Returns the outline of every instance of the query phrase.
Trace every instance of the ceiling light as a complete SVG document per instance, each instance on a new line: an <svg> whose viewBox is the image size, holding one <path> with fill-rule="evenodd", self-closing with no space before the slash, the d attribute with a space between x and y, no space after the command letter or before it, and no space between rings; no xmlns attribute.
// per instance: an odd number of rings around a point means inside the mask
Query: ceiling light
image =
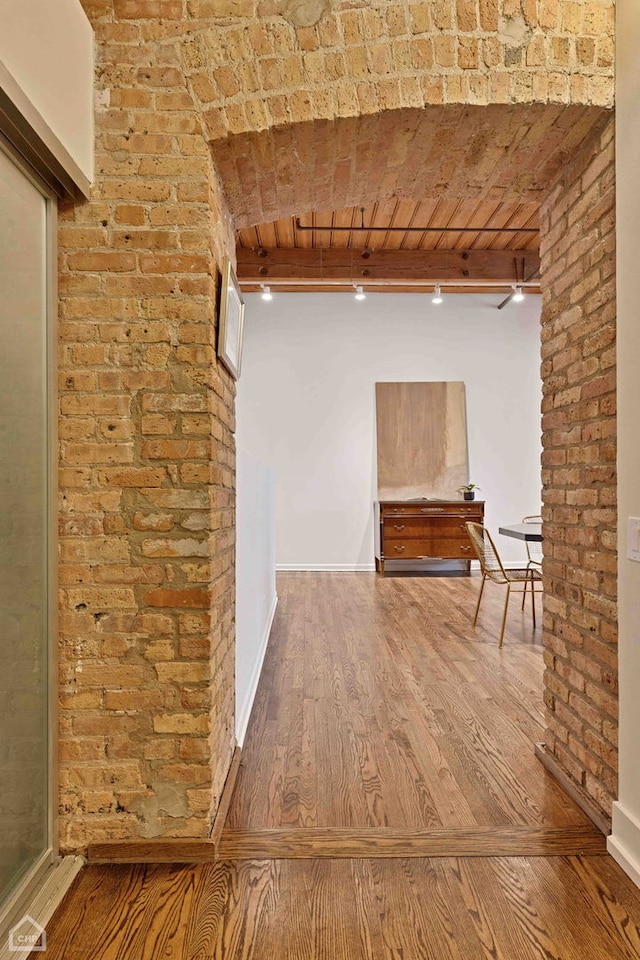
<svg viewBox="0 0 640 960"><path fill-rule="evenodd" d="M443 298L441 294L441 289L440 284L436 284L434 290L434 295L432 299L432 303L438 305L443 302Z"/></svg>
<svg viewBox="0 0 640 960"><path fill-rule="evenodd" d="M264 301L271 301L273 298L273 296L268 285L262 285L262 292L261 296Z"/></svg>
<svg viewBox="0 0 640 960"><path fill-rule="evenodd" d="M522 287L519 285L513 285L513 295L512 299L516 302L520 302L524 300L524 295L522 291Z"/></svg>
<svg viewBox="0 0 640 960"><path fill-rule="evenodd" d="M360 301L366 299L366 295L361 285L355 285L355 299Z"/></svg>

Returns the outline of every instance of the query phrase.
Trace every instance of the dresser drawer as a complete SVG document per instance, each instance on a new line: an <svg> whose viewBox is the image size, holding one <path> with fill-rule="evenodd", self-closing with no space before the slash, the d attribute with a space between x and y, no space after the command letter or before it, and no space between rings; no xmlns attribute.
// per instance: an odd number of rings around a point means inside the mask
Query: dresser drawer
<svg viewBox="0 0 640 960"><path fill-rule="evenodd" d="M385 560L400 559L427 559L431 558L454 559L470 559L474 556L471 545L467 538L457 537L458 538L436 539L415 538L397 539L388 539L385 545Z"/></svg>
<svg viewBox="0 0 640 960"><path fill-rule="evenodd" d="M484 509L483 505L477 505L472 503L466 504L461 503L458 512L467 519L471 520L475 520L478 522L482 522L484 515Z"/></svg>
<svg viewBox="0 0 640 960"><path fill-rule="evenodd" d="M460 501L442 503L425 501L416 501L414 502L383 502L380 506L381 517L410 516L442 516L451 515L482 519L484 511L484 503L480 501L476 503Z"/></svg>
<svg viewBox="0 0 640 960"><path fill-rule="evenodd" d="M441 539L458 538L467 536L465 523L467 518L463 516L445 516L438 517L427 517L385 518L383 528L385 540L403 539L416 537L423 538L437 538Z"/></svg>
<svg viewBox="0 0 640 960"><path fill-rule="evenodd" d="M401 516L441 516L450 514L453 509L451 505L426 504L423 502L416 503L396 504L384 504L382 508L382 514L383 518Z"/></svg>

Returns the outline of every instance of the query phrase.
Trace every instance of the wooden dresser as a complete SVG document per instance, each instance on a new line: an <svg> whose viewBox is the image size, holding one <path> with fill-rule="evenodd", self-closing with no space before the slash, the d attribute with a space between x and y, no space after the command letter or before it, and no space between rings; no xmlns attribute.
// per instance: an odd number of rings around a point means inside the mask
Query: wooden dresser
<svg viewBox="0 0 640 960"><path fill-rule="evenodd" d="M376 570L384 575L386 563L393 560L412 561L426 561L461 560L467 561L467 572L470 571L471 559L475 559L465 526L466 521L484 522L484 501L470 501L416 500L412 501L380 501L375 503L375 554Z"/></svg>

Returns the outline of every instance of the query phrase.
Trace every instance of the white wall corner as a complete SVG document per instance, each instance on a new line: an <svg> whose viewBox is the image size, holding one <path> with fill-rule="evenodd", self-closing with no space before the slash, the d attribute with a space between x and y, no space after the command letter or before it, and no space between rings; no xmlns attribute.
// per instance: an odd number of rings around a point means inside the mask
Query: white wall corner
<svg viewBox="0 0 640 960"><path fill-rule="evenodd" d="M242 703L237 705L236 716L236 737L238 746L242 748L261 674L278 601L278 596L274 595L272 602L264 627L252 674Z"/></svg>
<svg viewBox="0 0 640 960"><path fill-rule="evenodd" d="M640 434L638 430L638 411L640 404L640 379L637 374L640 358L640 327L636 316L640 285L636 251L640 198L637 176L640 152L640 6L635 0L620 0L616 5L616 209L617 382L618 490L619 539L618 592L619 634L618 642L619 682L619 768L620 800L614 804L612 837L609 848L612 855L633 880L640 886L640 775L637 744L640 725L640 564L627 558L627 524L629 518L640 516Z"/></svg>
<svg viewBox="0 0 640 960"><path fill-rule="evenodd" d="M613 803L612 822L612 833L607 840L607 849L611 855L635 884L640 888L640 821L624 807L618 800Z"/></svg>

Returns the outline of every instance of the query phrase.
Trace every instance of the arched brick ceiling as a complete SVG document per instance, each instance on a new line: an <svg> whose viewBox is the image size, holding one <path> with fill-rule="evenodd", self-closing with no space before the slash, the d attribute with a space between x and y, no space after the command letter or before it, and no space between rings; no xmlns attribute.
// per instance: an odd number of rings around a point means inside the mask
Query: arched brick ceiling
<svg viewBox="0 0 640 960"><path fill-rule="evenodd" d="M212 142L211 149L237 229L308 211L338 209L396 197L417 200L436 197L539 202L557 172L572 157L587 134L609 112L603 108L552 104L496 104L483 107L456 105L387 111L376 115L285 125L258 132L241 134Z"/></svg>
<svg viewBox="0 0 640 960"><path fill-rule="evenodd" d="M174 9L175 34L186 81L212 149L237 228L273 220L297 212L341 208L393 197L419 199L435 196L538 201L555 173L565 164L603 111L613 106L614 0L295 0L173 0L162 9ZM113 0L128 10L141 6L133 0Z"/></svg>

